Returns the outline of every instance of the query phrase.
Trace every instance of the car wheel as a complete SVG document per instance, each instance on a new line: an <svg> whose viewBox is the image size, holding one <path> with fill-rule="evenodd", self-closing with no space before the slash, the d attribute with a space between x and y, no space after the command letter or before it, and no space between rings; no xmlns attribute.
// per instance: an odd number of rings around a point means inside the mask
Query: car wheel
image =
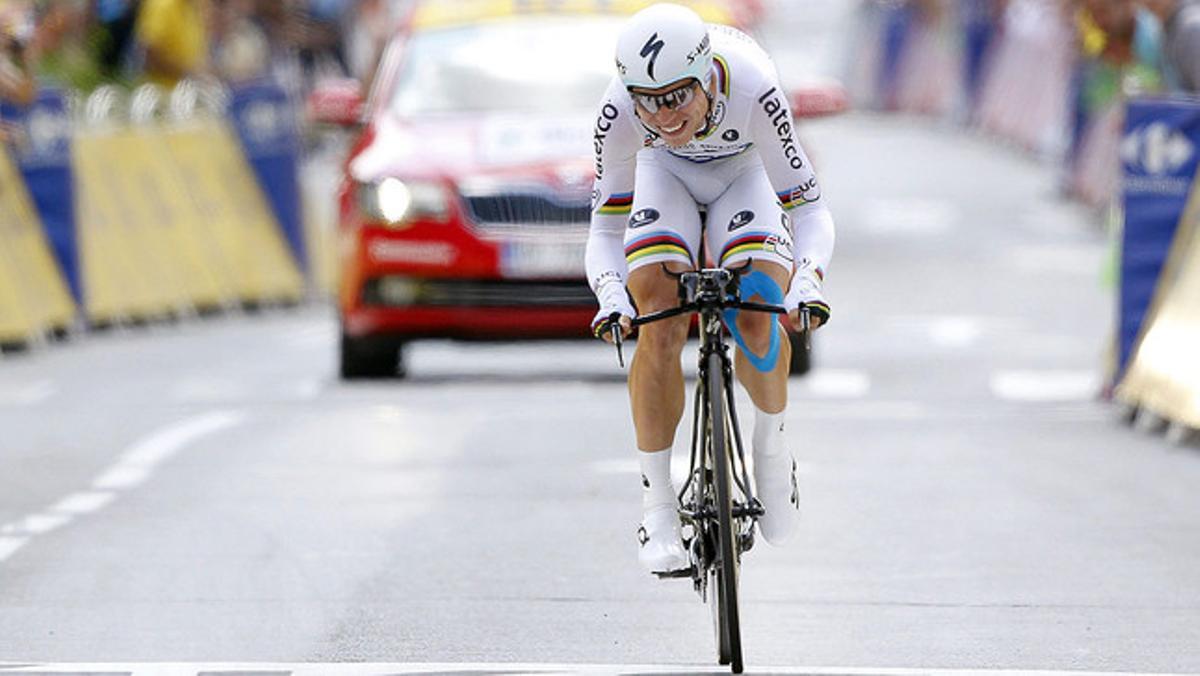
<svg viewBox="0 0 1200 676"><path fill-rule="evenodd" d="M370 337L354 338L343 333L341 337L340 350L340 372L342 379L348 380L374 378L374 379L400 377L405 376L402 361L402 343L395 340Z"/></svg>
<svg viewBox="0 0 1200 676"><path fill-rule="evenodd" d="M805 349L803 337L798 333L787 331L789 341L791 345L790 377L800 377L808 373L811 368L811 351Z"/></svg>

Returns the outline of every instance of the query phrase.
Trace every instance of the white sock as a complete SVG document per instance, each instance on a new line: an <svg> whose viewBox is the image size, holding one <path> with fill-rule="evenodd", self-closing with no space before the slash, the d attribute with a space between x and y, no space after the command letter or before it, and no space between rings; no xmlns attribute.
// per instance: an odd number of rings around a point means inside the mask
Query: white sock
<svg viewBox="0 0 1200 676"><path fill-rule="evenodd" d="M674 505L676 497L670 474L671 447L663 450L650 452L638 451L643 489L643 506L645 510L659 506Z"/></svg>
<svg viewBox="0 0 1200 676"><path fill-rule="evenodd" d="M755 457L773 458L784 454L786 450L784 443L784 427L785 411L773 414L767 413L755 407L755 421L752 442L752 447Z"/></svg>

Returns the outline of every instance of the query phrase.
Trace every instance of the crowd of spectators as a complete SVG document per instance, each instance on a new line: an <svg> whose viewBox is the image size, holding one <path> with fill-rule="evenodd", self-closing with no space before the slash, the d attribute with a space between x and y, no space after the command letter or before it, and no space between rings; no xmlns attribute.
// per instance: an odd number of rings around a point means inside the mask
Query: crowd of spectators
<svg viewBox="0 0 1200 676"><path fill-rule="evenodd" d="M105 83L132 86L147 82L170 86L184 78L216 79L231 85L269 76L296 93L305 90L321 74L364 77L369 71L387 34L408 0L3 0L0 4L0 100L20 104L29 103L38 87L52 85L86 93Z"/></svg>
<svg viewBox="0 0 1200 676"><path fill-rule="evenodd" d="M853 60L848 84L855 92L855 103L861 107L933 115L962 122L1021 145L1039 154L1065 160L1064 190L1098 208L1108 203L1118 179L1117 148L1120 141L1124 102L1135 96L1200 96L1200 0L863 0L859 23L868 26L853 53L875 55Z"/></svg>

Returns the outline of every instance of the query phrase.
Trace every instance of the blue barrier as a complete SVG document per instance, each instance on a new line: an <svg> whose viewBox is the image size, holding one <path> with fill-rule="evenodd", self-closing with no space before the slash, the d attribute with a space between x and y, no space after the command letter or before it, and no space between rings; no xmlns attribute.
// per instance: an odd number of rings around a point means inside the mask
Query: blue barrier
<svg viewBox="0 0 1200 676"><path fill-rule="evenodd" d="M1185 205L1200 161L1200 101L1158 99L1130 101L1128 107L1121 149L1124 219L1118 317L1118 373L1123 373L1134 348Z"/></svg>
<svg viewBox="0 0 1200 676"><path fill-rule="evenodd" d="M13 157L29 191L60 269L76 302L83 303L77 242L71 149L71 121L64 92L53 88L43 88L38 94L35 101L27 107L19 107L8 103L0 104L0 118L20 129L10 145Z"/></svg>
<svg viewBox="0 0 1200 676"><path fill-rule="evenodd" d="M274 83L260 82L237 87L233 92L229 113L250 164L267 196L296 262L300 269L306 269L306 255L298 176L299 143L292 105L283 89Z"/></svg>

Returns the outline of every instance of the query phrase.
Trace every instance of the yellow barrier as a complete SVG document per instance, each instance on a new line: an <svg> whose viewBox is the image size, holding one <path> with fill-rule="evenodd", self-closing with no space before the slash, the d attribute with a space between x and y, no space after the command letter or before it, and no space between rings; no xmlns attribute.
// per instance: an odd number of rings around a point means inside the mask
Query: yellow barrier
<svg viewBox="0 0 1200 676"><path fill-rule="evenodd" d="M205 309L233 301L258 302L297 300L302 297L304 280L291 257L254 175L224 121L198 120L181 126L82 132L74 144L78 225L88 319L95 322L151 318L185 307Z"/></svg>
<svg viewBox="0 0 1200 676"><path fill-rule="evenodd" d="M75 306L57 263L50 251L45 235L23 181L5 150L0 149L0 342L23 342L50 331L66 330L74 317Z"/></svg>
<svg viewBox="0 0 1200 676"><path fill-rule="evenodd" d="M1193 428L1200 428L1200 362L1195 355L1200 342L1200 176L1196 176L1191 195L1177 230L1168 259L1161 275L1151 307L1126 374L1116 389L1117 398L1129 404L1146 408L1163 418Z"/></svg>
<svg viewBox="0 0 1200 676"><path fill-rule="evenodd" d="M166 150L185 179L181 183L189 200L203 217L204 222L224 260L238 297L243 301L298 300L303 296L304 280L290 252L258 182L243 155L233 132L224 121L200 120L172 130L166 134Z"/></svg>

